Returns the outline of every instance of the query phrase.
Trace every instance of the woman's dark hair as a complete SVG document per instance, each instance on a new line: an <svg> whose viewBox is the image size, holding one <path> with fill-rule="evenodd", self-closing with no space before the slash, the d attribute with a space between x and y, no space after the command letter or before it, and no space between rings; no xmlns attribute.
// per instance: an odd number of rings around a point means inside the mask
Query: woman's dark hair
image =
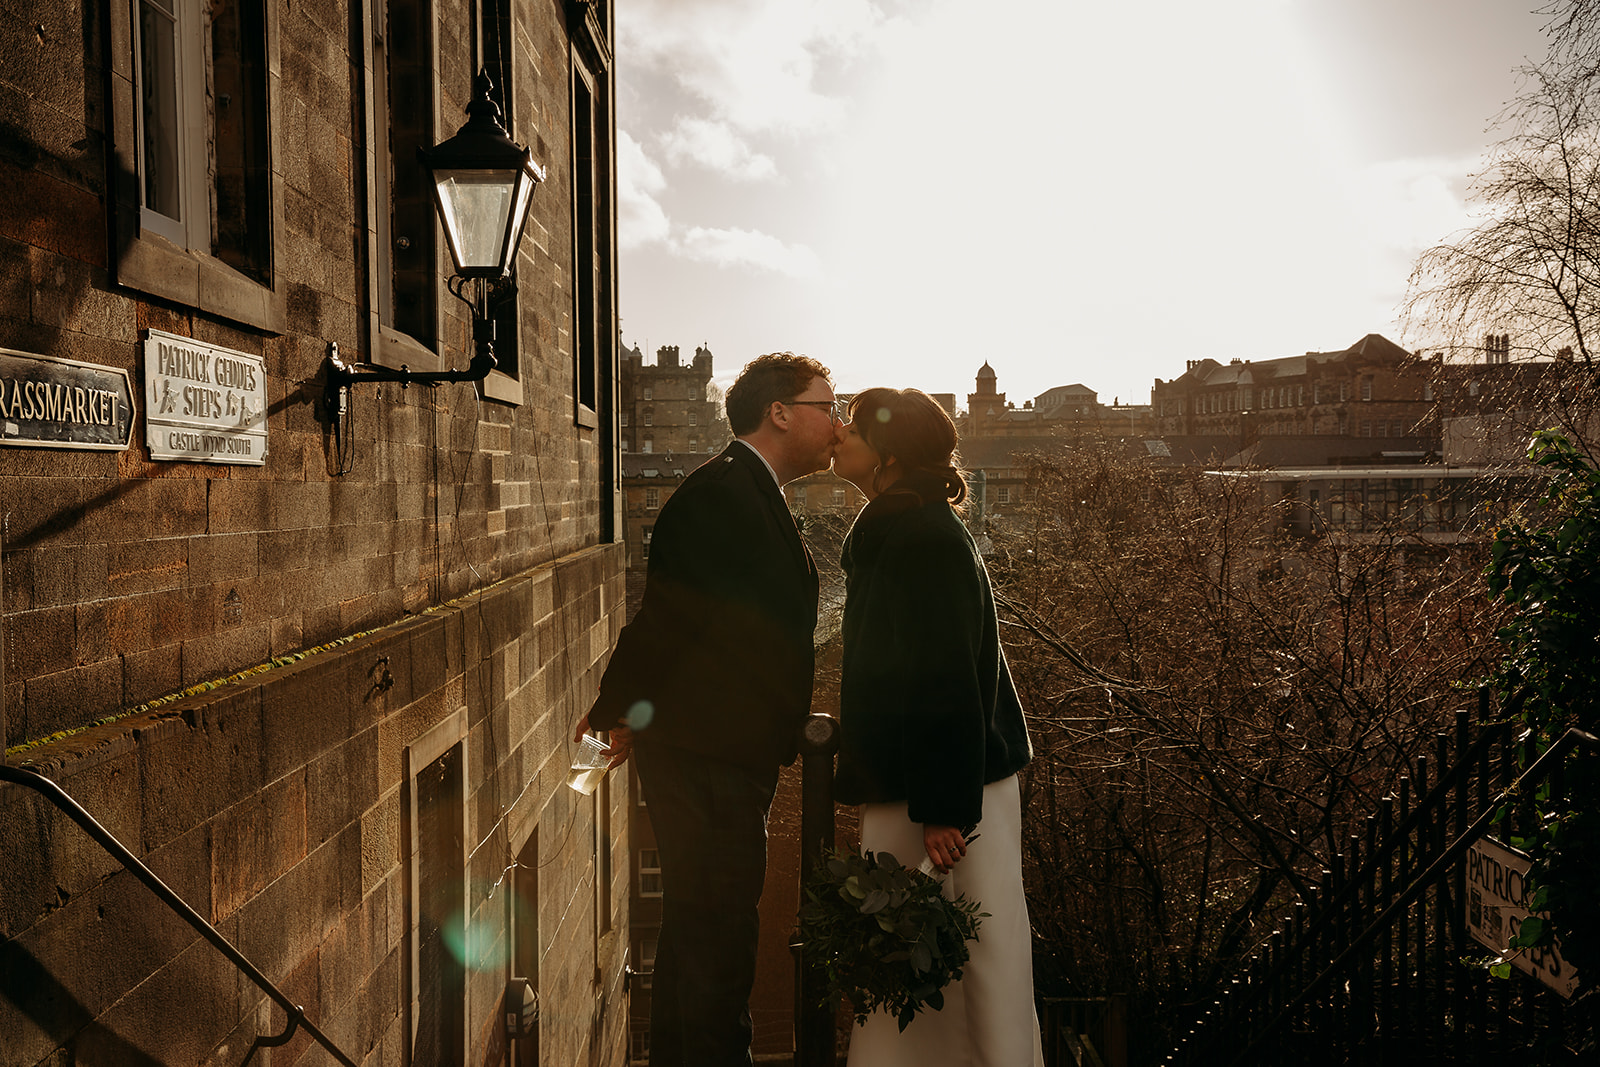
<svg viewBox="0 0 1600 1067"><path fill-rule="evenodd" d="M891 456L899 462L902 477L915 472L927 472L943 480L947 497L953 505L960 505L967 496L967 485L958 464L956 428L948 413L926 393L914 388L898 389L879 387L859 392L848 403L849 416L857 431L886 465Z"/></svg>
<svg viewBox="0 0 1600 1067"><path fill-rule="evenodd" d="M803 392L815 378L830 379L829 370L819 362L809 357L783 352L760 356L748 363L726 394L725 404L729 425L736 437L757 431L772 402L791 400Z"/></svg>

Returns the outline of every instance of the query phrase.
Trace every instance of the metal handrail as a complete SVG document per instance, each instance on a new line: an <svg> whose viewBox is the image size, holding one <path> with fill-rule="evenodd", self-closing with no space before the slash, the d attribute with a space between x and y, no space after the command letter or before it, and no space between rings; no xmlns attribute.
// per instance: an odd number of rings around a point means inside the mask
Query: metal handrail
<svg viewBox="0 0 1600 1067"><path fill-rule="evenodd" d="M270 1046L285 1044L299 1027L304 1027L311 1037L345 1067L356 1067L355 1061L346 1055L306 1017L304 1010L293 1002L217 930L185 901L53 780L34 771L0 764L0 780L27 787L41 794L74 821L126 869L141 881L160 899L208 941L269 997L285 1011L287 1024L283 1033L274 1038L257 1038L259 1044Z"/></svg>

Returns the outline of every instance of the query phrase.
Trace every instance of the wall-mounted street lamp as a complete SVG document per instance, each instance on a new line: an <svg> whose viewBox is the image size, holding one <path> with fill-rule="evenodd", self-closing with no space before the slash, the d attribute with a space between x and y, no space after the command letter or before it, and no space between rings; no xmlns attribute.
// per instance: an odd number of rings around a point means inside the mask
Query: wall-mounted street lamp
<svg viewBox="0 0 1600 1067"><path fill-rule="evenodd" d="M433 148L419 150L419 158L430 173L455 272L447 284L451 292L471 309L474 352L467 370L422 372L371 365L347 365L333 348L327 362L326 409L335 420L344 411L345 390L362 382L436 383L482 381L497 364L494 356L495 324L489 299L502 299L515 289L511 276L535 187L547 174L533 160L531 150L512 142L502 125L500 108L491 97L493 85L486 71L480 71L474 82L474 97L465 110L469 119L454 136Z"/></svg>

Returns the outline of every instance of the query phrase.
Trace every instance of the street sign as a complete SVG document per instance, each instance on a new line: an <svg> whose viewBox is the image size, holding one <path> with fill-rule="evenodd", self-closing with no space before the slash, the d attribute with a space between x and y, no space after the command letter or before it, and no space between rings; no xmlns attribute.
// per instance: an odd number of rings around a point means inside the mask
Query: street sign
<svg viewBox="0 0 1600 1067"><path fill-rule="evenodd" d="M147 442L152 459L263 465L267 454L266 377L262 358L151 329L144 343L144 372Z"/></svg>
<svg viewBox="0 0 1600 1067"><path fill-rule="evenodd" d="M133 393L128 373L122 369L0 348L0 445L95 450L125 450L130 442L135 413Z"/></svg>
<svg viewBox="0 0 1600 1067"><path fill-rule="evenodd" d="M1529 856L1484 837L1470 847L1466 858L1467 906L1467 927L1472 936L1513 966L1531 975L1564 997L1572 998L1577 986L1577 974L1561 955L1559 941L1548 947L1508 951L1507 943L1528 916L1526 878L1531 865Z"/></svg>

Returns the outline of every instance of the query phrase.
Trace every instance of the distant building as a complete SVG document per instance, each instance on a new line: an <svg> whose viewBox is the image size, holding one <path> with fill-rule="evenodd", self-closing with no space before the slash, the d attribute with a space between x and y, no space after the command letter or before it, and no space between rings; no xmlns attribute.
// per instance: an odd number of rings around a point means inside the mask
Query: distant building
<svg viewBox="0 0 1600 1067"><path fill-rule="evenodd" d="M1080 448L1119 450L1142 449L1142 440L1152 433L1150 405L1101 404L1095 391L1081 384L1055 386L1017 408L998 388L998 374L986 361L977 372L974 391L968 395L966 413L956 415L962 466L967 472L971 497L967 510L973 519L1001 516L1031 499L1028 483L1029 456Z"/></svg>
<svg viewBox="0 0 1600 1067"><path fill-rule="evenodd" d="M1370 534L1397 515L1418 532L1455 537L1455 532L1525 488L1524 448L1550 374L1558 362L1509 363L1507 335L1491 335L1484 344L1482 361L1466 363L1419 358L1375 333L1344 350L1265 360L1190 360L1179 378L1154 381L1151 406L1100 405L1094 392L1081 385L1054 387L1018 408L998 388L998 375L987 362L979 369L965 414L960 417L962 460L972 486L972 517L990 521L1020 510L1031 498L1030 457L1081 449L1108 451L1159 464L1247 471L1278 499L1299 500L1303 506L1286 513L1286 526L1303 534Z"/></svg>
<svg viewBox="0 0 1600 1067"><path fill-rule="evenodd" d="M1064 439L1083 446L1106 440L1118 440L1146 433L1150 430L1150 409L1148 405L1101 404L1095 391L1079 383L1054 387L1017 407L999 390L996 372L986 361L977 373L974 392L967 395L966 413L957 420L963 443L998 438L1041 438L1059 445Z"/></svg>
<svg viewBox="0 0 1600 1067"><path fill-rule="evenodd" d="M623 525L627 556L628 619L636 612L642 592L650 542L656 515L687 474L718 452L732 439L720 394L712 384L714 358L708 347L697 347L690 363L680 362L680 349L676 345L659 347L654 364L646 364L640 348L622 346L619 386L619 433L622 456Z"/></svg>
<svg viewBox="0 0 1600 1067"><path fill-rule="evenodd" d="M731 438L720 398L711 384L713 358L709 348L697 347L691 362L681 363L678 346L661 346L657 351L655 364L646 365L639 348L624 349L621 362L620 421L623 453L647 454L665 452L693 454L717 453Z"/></svg>
<svg viewBox="0 0 1600 1067"><path fill-rule="evenodd" d="M1152 390L1154 428L1175 456L1230 466L1287 463L1315 466L1346 463L1419 462L1440 450L1440 432L1428 386L1429 376L1403 349L1379 335L1371 333L1345 350L1255 361L1235 358L1225 365L1211 359L1190 360L1183 375L1170 381L1156 380Z"/></svg>

